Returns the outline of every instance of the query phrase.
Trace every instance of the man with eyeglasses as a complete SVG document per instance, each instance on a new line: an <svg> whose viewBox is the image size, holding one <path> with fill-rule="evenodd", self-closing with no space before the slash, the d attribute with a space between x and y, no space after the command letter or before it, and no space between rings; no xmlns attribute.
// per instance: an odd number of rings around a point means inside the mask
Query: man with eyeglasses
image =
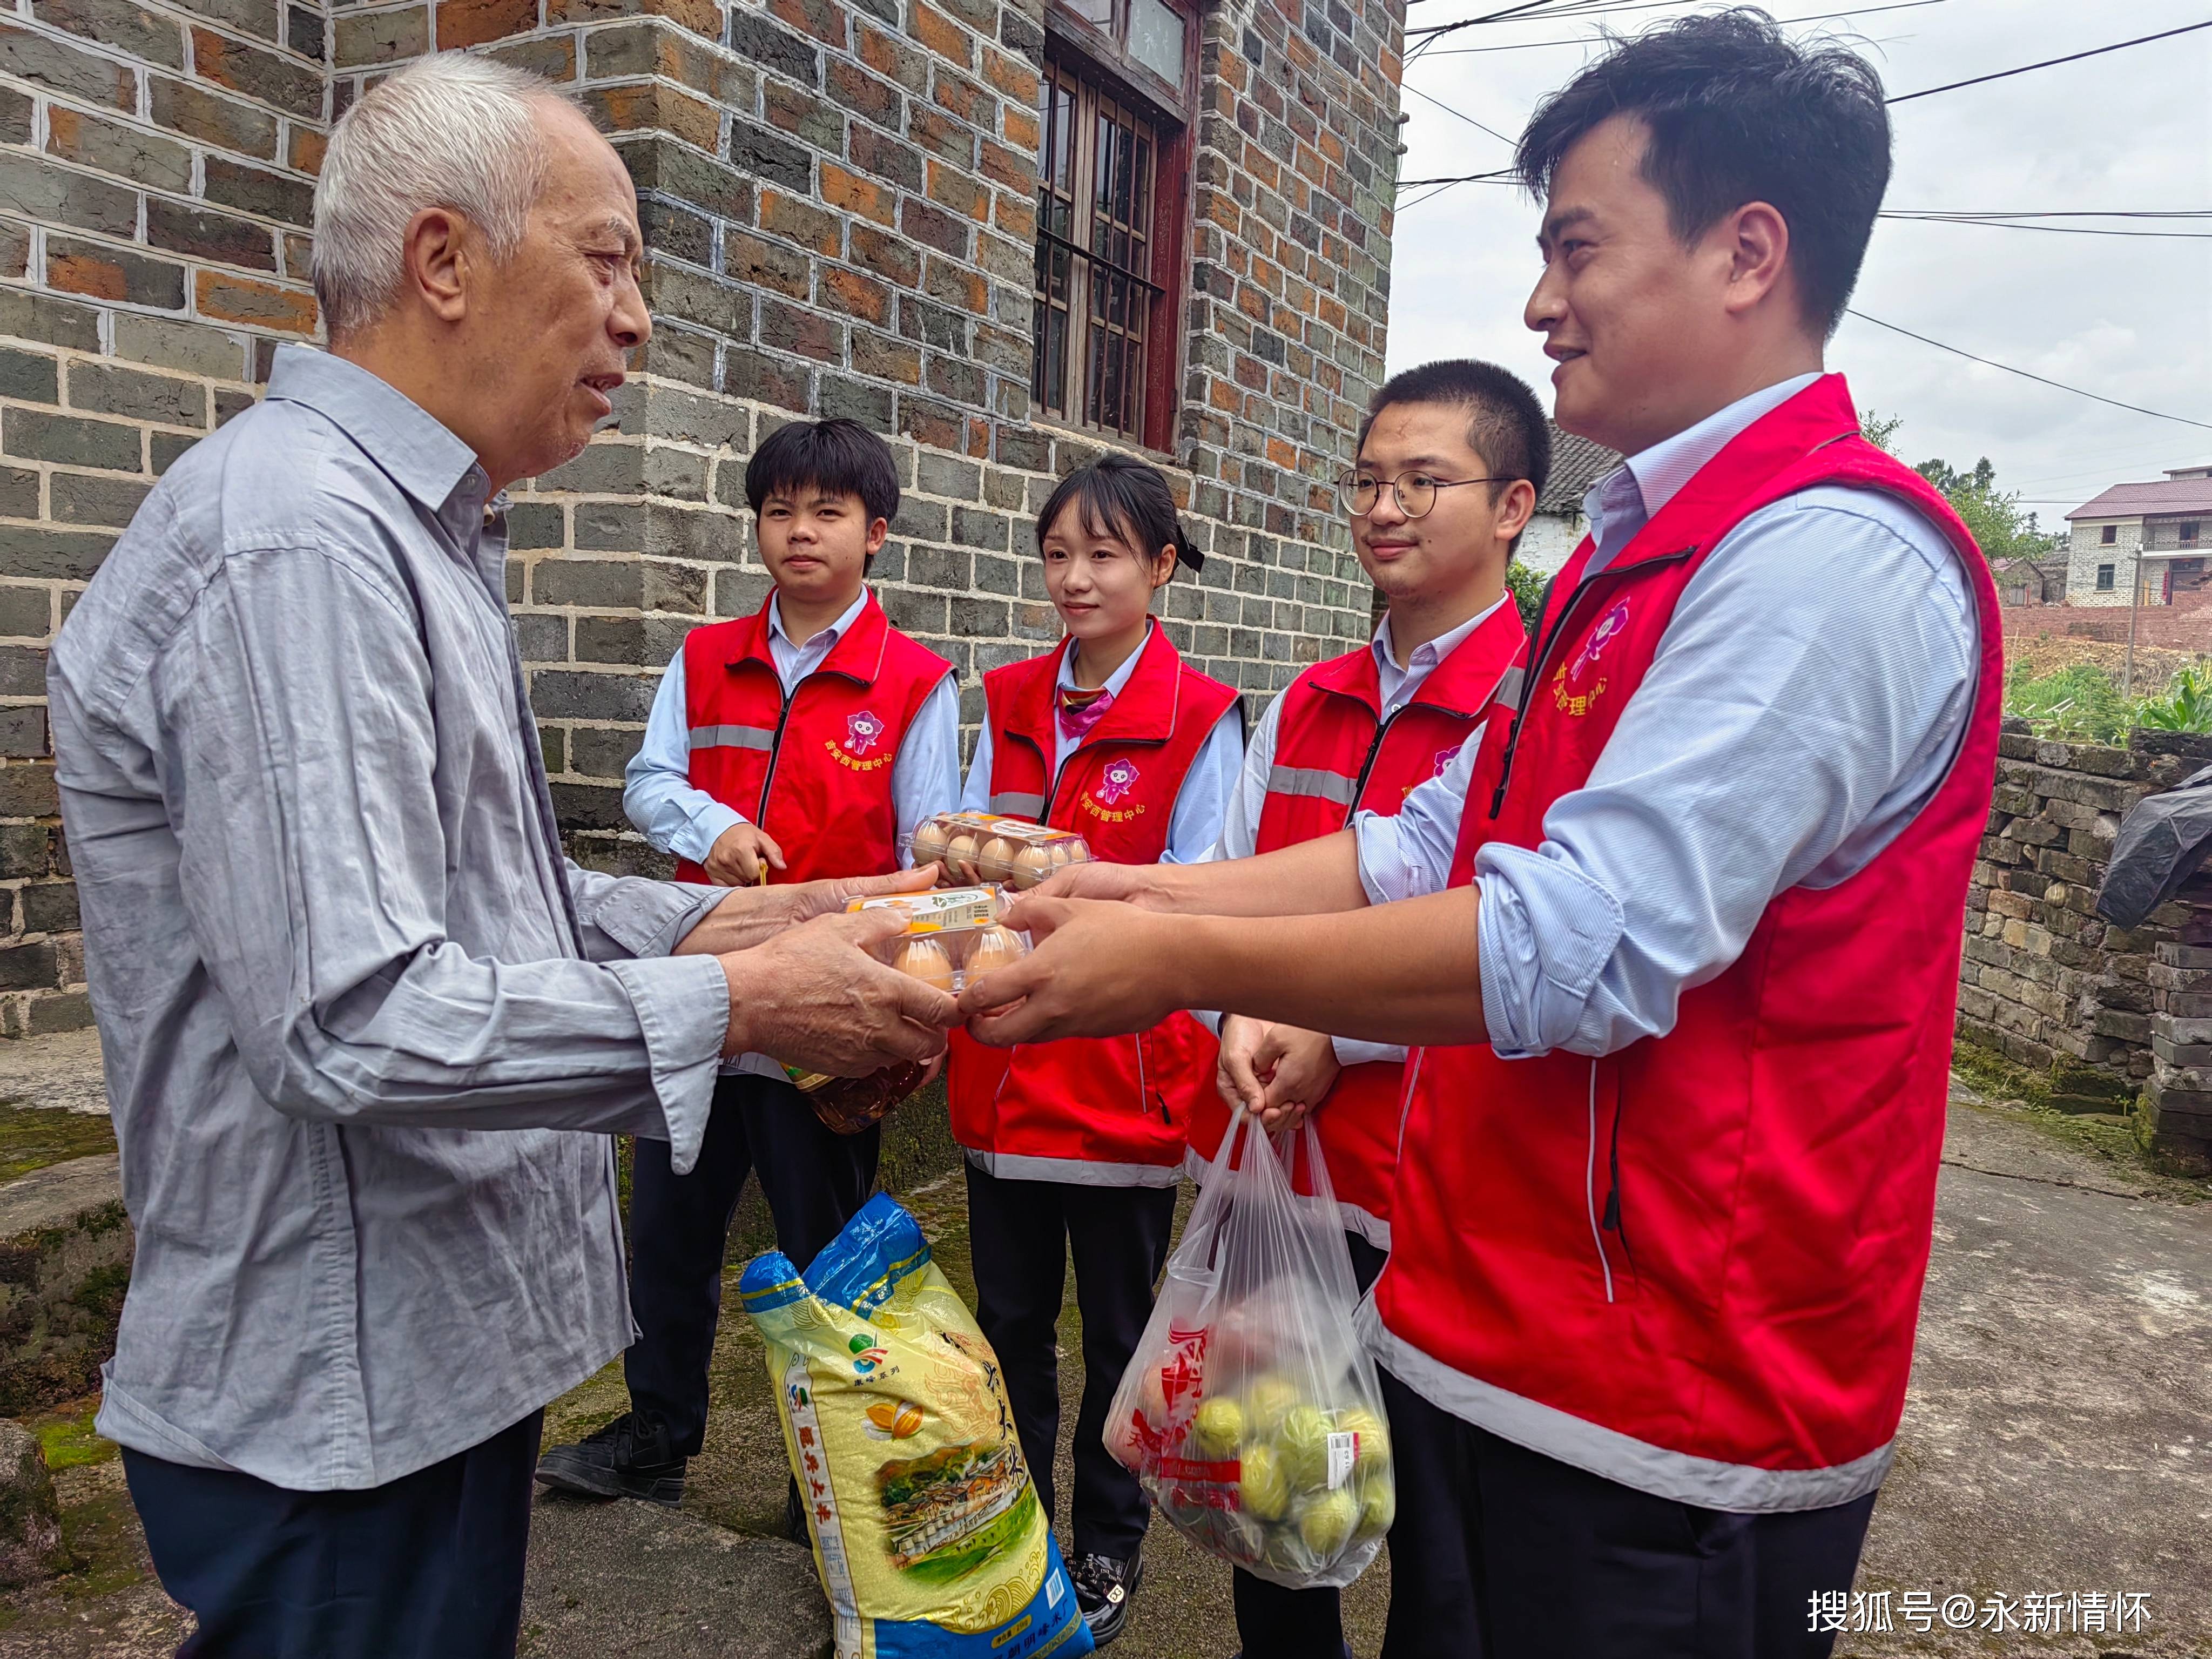
<svg viewBox="0 0 2212 1659"><path fill-rule="evenodd" d="M1447 359L1397 374L1374 396L1358 437L1355 465L1338 481L1358 560L1388 607L1369 644L1308 668L1271 702L1255 727L1212 859L1239 859L1339 833L1356 811L1395 815L1415 787L1443 775L1466 747L1478 743L1492 707L1512 703L1527 647L1526 631L1504 576L1549 473L1550 428L1530 387L1490 362ZM1219 1100L1203 1104L1190 1127L1186 1173L1202 1180L1239 1099L1283 1130L1314 1114L1359 1287L1365 1291L1386 1262L1407 1049L1233 1015L1220 1022ZM1336 1589L1285 1589L1238 1569L1232 1577L1242 1652L1256 1659L1338 1659L1347 1653Z"/></svg>

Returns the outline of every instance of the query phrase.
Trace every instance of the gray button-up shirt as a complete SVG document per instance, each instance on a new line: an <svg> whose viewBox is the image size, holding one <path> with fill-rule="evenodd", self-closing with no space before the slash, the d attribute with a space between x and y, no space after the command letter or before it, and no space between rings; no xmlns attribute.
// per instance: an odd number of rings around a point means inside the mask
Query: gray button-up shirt
<svg viewBox="0 0 2212 1659"><path fill-rule="evenodd" d="M174 1462L237 1469L292 1489L363 1488L405 1475L484 1440L596 1370L630 1339L610 1130L669 1139L679 1170L696 1158L727 1022L727 983L713 957L665 955L720 894L586 872L564 859L504 602L505 534L470 448L387 383L340 359L290 346L278 352L265 401L196 447L162 479L73 611L52 653L49 684L64 819L82 901L88 968L137 1253L98 1427L122 1444Z"/></svg>

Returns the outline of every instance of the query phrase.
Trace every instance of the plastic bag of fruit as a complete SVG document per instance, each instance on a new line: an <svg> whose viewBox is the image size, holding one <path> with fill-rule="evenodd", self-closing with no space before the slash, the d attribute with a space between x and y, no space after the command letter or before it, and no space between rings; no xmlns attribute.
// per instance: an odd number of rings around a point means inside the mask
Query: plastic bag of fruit
<svg viewBox="0 0 2212 1659"><path fill-rule="evenodd" d="M884 1194L875 1194L801 1275L787 1257L773 1251L750 1262L739 1282L743 1303L761 1334L792 1468L802 1491L818 1571L832 1611L834 1659L958 1659L1069 1658L1092 1651L1092 1644L1020 1449L995 1357L960 1297L938 1269L915 1218Z"/></svg>
<svg viewBox="0 0 2212 1659"><path fill-rule="evenodd" d="M1316 1133L1310 1124L1279 1151L1241 1109L1232 1120L1165 1276L1154 1312L1109 1410L1105 1437L1111 1455L1136 1474L1165 1519L1204 1550L1285 1588L1340 1587L1352 1582L1376 1557L1395 1511L1391 1449L1375 1366L1353 1333L1357 1287ZM1293 1153L1310 1160L1310 1194L1295 1193L1282 1160Z"/></svg>

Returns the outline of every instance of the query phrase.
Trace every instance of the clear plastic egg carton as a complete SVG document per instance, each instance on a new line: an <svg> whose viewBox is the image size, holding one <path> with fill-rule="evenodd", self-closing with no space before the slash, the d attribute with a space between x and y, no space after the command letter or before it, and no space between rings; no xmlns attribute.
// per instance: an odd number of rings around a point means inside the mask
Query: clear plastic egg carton
<svg viewBox="0 0 2212 1659"><path fill-rule="evenodd" d="M1076 832L966 811L943 815L920 826L911 838L908 850L916 866L933 860L944 865L951 879L1006 884L1023 891L1037 885L1060 867L1091 860L1088 841Z"/></svg>
<svg viewBox="0 0 2212 1659"><path fill-rule="evenodd" d="M958 992L972 979L1014 962L1030 951L1029 938L999 923L1005 896L998 886L982 885L855 900L848 908L852 911L896 908L908 913L907 932L876 948L876 954L886 964L948 992Z"/></svg>

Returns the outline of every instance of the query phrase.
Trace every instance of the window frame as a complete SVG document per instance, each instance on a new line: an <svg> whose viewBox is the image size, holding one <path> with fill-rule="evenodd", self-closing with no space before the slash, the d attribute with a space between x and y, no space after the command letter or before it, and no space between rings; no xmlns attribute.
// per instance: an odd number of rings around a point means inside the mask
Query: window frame
<svg viewBox="0 0 2212 1659"><path fill-rule="evenodd" d="M2117 564L2100 563L2096 567L2095 585L2094 591L2102 592L2117 591L2116 585Z"/></svg>
<svg viewBox="0 0 2212 1659"><path fill-rule="evenodd" d="M1097 99L1109 99L1151 127L1153 173L1148 244L1152 291L1146 307L1140 411L1134 432L1087 421L1087 365L1093 321L1087 296L1089 258L1072 255L1069 264L1086 269L1067 299L1070 337L1060 384L1066 407L1052 414L1036 399L1032 417L1073 427L1115 442L1136 442L1158 453L1171 453L1176 443L1188 346L1183 312L1190 283L1193 204L1190 181L1198 116L1199 57L1202 14L1193 0L1159 0L1184 23L1182 83L1173 85L1129 54L1123 46L1132 0L1109 0L1110 25L1094 25L1066 0L1047 0L1042 104L1059 78L1073 82L1090 94L1075 99L1083 155L1094 149ZM1050 111L1041 107L1040 198L1051 144ZM1096 179L1071 171L1071 197L1079 201L1095 199ZM1049 227L1041 198L1037 241L1041 249ZM1086 244L1091 211L1086 204L1081 234L1066 240Z"/></svg>
<svg viewBox="0 0 2212 1659"><path fill-rule="evenodd" d="M2107 546L2117 545L2118 526L2108 524L2100 527L2100 544Z"/></svg>

